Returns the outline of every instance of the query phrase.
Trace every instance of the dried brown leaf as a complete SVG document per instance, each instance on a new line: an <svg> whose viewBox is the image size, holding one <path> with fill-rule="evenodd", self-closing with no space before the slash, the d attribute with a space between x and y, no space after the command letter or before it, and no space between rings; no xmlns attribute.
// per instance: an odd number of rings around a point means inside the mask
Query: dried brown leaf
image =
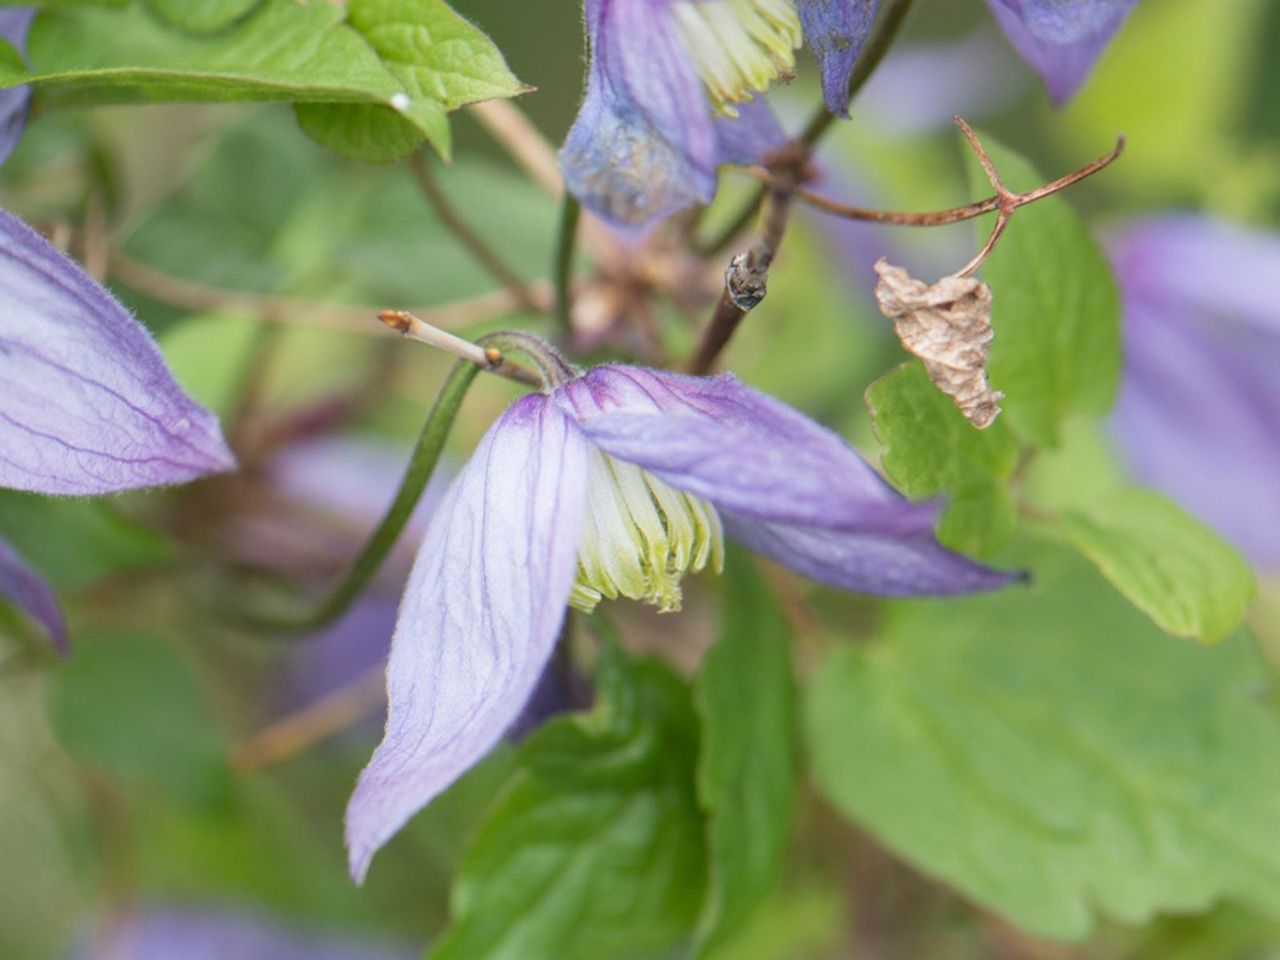
<svg viewBox="0 0 1280 960"><path fill-rule="evenodd" d="M953 400L962 413L979 429L987 428L1001 411L998 402L1004 395L990 388L986 367L993 331L991 325L991 292L989 286L971 277L949 276L931 284L912 278L906 271L881 259L875 266L879 279L875 293L882 313L893 321L895 332L906 349L921 359L932 382Z"/></svg>

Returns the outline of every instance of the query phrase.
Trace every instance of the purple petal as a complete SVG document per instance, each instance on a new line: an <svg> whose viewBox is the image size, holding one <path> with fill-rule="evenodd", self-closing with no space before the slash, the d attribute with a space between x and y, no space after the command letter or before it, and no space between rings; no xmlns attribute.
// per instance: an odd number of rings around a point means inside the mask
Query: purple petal
<svg viewBox="0 0 1280 960"><path fill-rule="evenodd" d="M627 366L605 366L564 387L553 396L576 418L587 437L608 454L643 467L674 486L707 499L721 510L728 534L816 580L846 589L891 595L950 594L997 588L1015 579L1012 575L988 569L940 547L933 534L939 507L931 503L913 504L894 490L843 439L793 409L743 385L733 377L697 378Z"/></svg>
<svg viewBox="0 0 1280 960"><path fill-rule="evenodd" d="M586 97L559 157L568 189L589 209L618 227L638 229L694 204L709 202L715 191L717 167L723 164L760 162L766 150L781 146L786 139L763 103L749 104L738 120L717 119L680 38L666 0L587 0L585 8L592 53Z"/></svg>
<svg viewBox="0 0 1280 960"><path fill-rule="evenodd" d="M25 84L0 91L0 164L4 163L12 153L22 135L28 118L31 95L30 85ZM28 31L36 12L32 7L0 8L0 38L7 40L20 54L25 54Z"/></svg>
<svg viewBox="0 0 1280 960"><path fill-rule="evenodd" d="M56 494L100 494L124 489L184 482L202 475L230 469L235 463L222 438L216 418L185 395L173 379L151 337L110 294L23 222L0 210L0 395L0 486Z"/></svg>
<svg viewBox="0 0 1280 960"><path fill-rule="evenodd" d="M65 621L54 593L45 580L32 570L4 539L0 537L0 596L28 615L43 628L59 651L65 653L69 651L69 641Z"/></svg>
<svg viewBox="0 0 1280 960"><path fill-rule="evenodd" d="M727 511L758 520L890 533L930 531L937 514L934 505L910 503L893 489L842 438L797 411L745 385L732 376L694 377L629 366L610 365L593 368L586 376L565 386L555 396L595 444L611 455L649 470L674 486L707 499Z"/></svg>
<svg viewBox="0 0 1280 960"><path fill-rule="evenodd" d="M347 839L352 877L362 880L373 854L414 814L488 752L520 714L535 687L557 639L574 576L585 501L589 446L570 420L541 394L519 400L488 431L431 523L403 598L388 668L389 716L384 740L361 775L347 811Z"/></svg>
<svg viewBox="0 0 1280 960"><path fill-rule="evenodd" d="M1111 426L1122 454L1140 479L1170 496L1237 544L1255 563L1280 570L1280 377L1280 306L1262 296L1280 272L1280 246L1275 239L1205 220L1162 219L1145 222L1126 232L1115 244L1117 274L1124 292L1126 373Z"/></svg>
<svg viewBox="0 0 1280 960"><path fill-rule="evenodd" d="M928 531L897 536L874 532L846 532L820 528L763 523L726 513L722 514L726 534L749 548L809 578L840 589L882 596L947 596L999 589L1019 579L1020 575L987 568L941 546Z"/></svg>
<svg viewBox="0 0 1280 960"><path fill-rule="evenodd" d="M848 118L849 82L877 9L878 0L798 0L798 12L805 39L819 63L825 103L832 114Z"/></svg>
<svg viewBox="0 0 1280 960"><path fill-rule="evenodd" d="M986 0L992 12L1017 51L1042 77L1054 102L1060 105L1070 98L1084 82L1098 57L1136 4L1138 0Z"/></svg>

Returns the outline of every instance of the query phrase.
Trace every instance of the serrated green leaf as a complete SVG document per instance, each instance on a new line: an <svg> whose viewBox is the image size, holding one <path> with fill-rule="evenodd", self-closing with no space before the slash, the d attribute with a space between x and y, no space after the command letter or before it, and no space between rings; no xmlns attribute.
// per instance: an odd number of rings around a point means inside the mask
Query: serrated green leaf
<svg viewBox="0 0 1280 960"><path fill-rule="evenodd" d="M1064 534L1122 594L1169 633L1210 643L1220 641L1239 626L1256 587L1253 572L1246 560L1225 540L1158 493L1135 489L1121 489L1095 501L1086 508L1065 513L1062 520Z"/></svg>
<svg viewBox="0 0 1280 960"><path fill-rule="evenodd" d="M1120 370L1119 295L1105 256L1065 199L1056 195L1023 207L1015 214L1004 237L980 270L993 291L993 340L988 368L992 387L1005 393L1003 416L1016 433L1029 442L1050 448L1058 445L1060 422L1072 413L1099 415L1111 409ZM1027 161L985 134L979 134L1007 185L1014 190L1031 189L1046 182ZM969 155L968 171L973 189L985 196L991 190L976 158ZM984 241L991 227L990 216L978 221L977 230Z"/></svg>
<svg viewBox="0 0 1280 960"><path fill-rule="evenodd" d="M698 796L709 817L710 886L698 928L699 955L704 955L737 933L771 892L778 880L789 834L798 781L798 766L794 684L790 655L790 628L768 589L745 556L734 553L727 567L723 593L723 620L718 640L705 656L695 684L695 702L703 726L702 750L698 770Z"/></svg>
<svg viewBox="0 0 1280 960"><path fill-rule="evenodd" d="M256 7L260 0L200 0L194 3L189 0L146 0L147 5L155 14L168 23L190 33L203 34L214 33L227 28Z"/></svg>
<svg viewBox="0 0 1280 960"><path fill-rule="evenodd" d="M839 649L817 671L806 704L807 731L818 788L830 801L905 859L1033 933L1064 938L1083 937L1097 924L1097 914L1138 924L1158 911L1193 912L1226 897L1280 918L1280 846L1274 841L1280 818L1280 704L1270 695L1275 676L1250 639L1242 637L1215 649L1171 642L1082 563L1057 550L1036 563L1036 586L966 600L893 604L887 634L873 647Z"/></svg>
<svg viewBox="0 0 1280 960"><path fill-rule="evenodd" d="M884 448L882 460L887 473L904 493L916 499L947 493L951 499L939 525L940 540L951 548L989 556L1006 542L1013 529L1015 517L1013 505L1003 486L1016 468L1020 446L1001 419L984 431L975 429L948 398L932 384L919 360L902 364L872 384L866 394L877 439Z"/></svg>
<svg viewBox="0 0 1280 960"><path fill-rule="evenodd" d="M452 925L432 955L433 960L596 960L661 957L690 935L706 885L704 825L695 796L696 722L687 687L670 671L652 661L631 665L614 649L606 654L598 680L600 704L589 714L556 719L536 732L519 751L519 770L478 832L466 856L454 889Z"/></svg>

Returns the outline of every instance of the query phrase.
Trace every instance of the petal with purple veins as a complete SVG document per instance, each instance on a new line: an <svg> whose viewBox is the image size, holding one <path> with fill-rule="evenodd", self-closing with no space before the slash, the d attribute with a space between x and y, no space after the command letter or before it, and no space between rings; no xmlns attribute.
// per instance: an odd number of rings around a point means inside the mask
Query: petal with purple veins
<svg viewBox="0 0 1280 960"><path fill-rule="evenodd" d="M517 402L490 428L432 520L404 595L388 666L389 715L384 739L361 775L347 810L347 839L352 875L361 881L375 852L413 815L487 753L517 719L532 695L558 637L575 574L586 492L589 445L576 426L542 395L530 395Z"/></svg>
<svg viewBox="0 0 1280 960"><path fill-rule="evenodd" d="M0 165L6 161L15 148L23 133L28 116L31 96L30 85L25 84L0 91ZM6 40L20 53L25 54L27 37L31 23L35 15L35 9L26 7L0 9L0 39Z"/></svg>
<svg viewBox="0 0 1280 960"><path fill-rule="evenodd" d="M1095 62L1136 4L1138 0L987 0L989 7L1016 50L1042 77L1053 101L1060 105L1070 98L1085 81Z"/></svg>
<svg viewBox="0 0 1280 960"><path fill-rule="evenodd" d="M798 0L797 7L805 39L819 63L825 103L832 113L842 117L848 117L849 82L877 9L878 0Z"/></svg>
<svg viewBox="0 0 1280 960"><path fill-rule="evenodd" d="M53 642L56 648L65 653L69 648L66 624L56 598L51 588L4 539L0 537L0 599L4 599L29 616L41 626Z"/></svg>
<svg viewBox="0 0 1280 960"><path fill-rule="evenodd" d="M0 486L56 494L101 494L130 488L179 483L233 467L235 461L224 442L215 416L185 395L172 376L151 336L106 290L19 219L0 210L0 384Z"/></svg>

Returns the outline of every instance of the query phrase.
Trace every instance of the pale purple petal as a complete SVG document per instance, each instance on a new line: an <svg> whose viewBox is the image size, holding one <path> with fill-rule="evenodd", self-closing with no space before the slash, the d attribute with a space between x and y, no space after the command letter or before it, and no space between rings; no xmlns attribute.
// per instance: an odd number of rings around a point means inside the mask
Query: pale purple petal
<svg viewBox="0 0 1280 960"><path fill-rule="evenodd" d="M877 9L878 0L798 0L797 8L805 40L819 63L825 103L832 114L848 118L849 82Z"/></svg>
<svg viewBox="0 0 1280 960"><path fill-rule="evenodd" d="M361 881L375 852L412 816L488 752L520 714L533 691L558 637L574 577L585 501L589 446L577 427L541 394L520 399L490 428L432 520L403 599L388 668L389 716L384 740L361 775L347 811L347 840L352 876Z"/></svg>
<svg viewBox="0 0 1280 960"><path fill-rule="evenodd" d="M71 955L74 960L411 960L421 956L421 949L375 940L361 939L339 931L325 932L309 922L306 929L242 911L207 907L195 908L164 907L155 909L137 917L113 920L105 931L98 931Z"/></svg>
<svg viewBox="0 0 1280 960"><path fill-rule="evenodd" d="M18 218L0 210L0 406L0 486L56 494L99 494L130 488L185 482L201 475L229 469L235 464L213 415L181 392L151 337L108 292Z"/></svg>
<svg viewBox="0 0 1280 960"><path fill-rule="evenodd" d="M558 391L555 399L575 417L590 440L610 455L640 465L679 488L708 499L727 511L767 522L799 523L838 529L899 533L931 530L936 516L936 506L910 503L888 485L842 438L792 408L744 385L733 376L694 377L623 365L600 366Z"/></svg>
<svg viewBox="0 0 1280 960"><path fill-rule="evenodd" d="M42 627L59 651L65 652L70 648L65 621L55 595L44 579L27 565L23 559L4 539L0 537L0 598L7 601L29 616Z"/></svg>
<svg viewBox="0 0 1280 960"><path fill-rule="evenodd" d="M19 86L0 90L0 164L4 163L14 150L25 128L30 106L31 90L30 85L24 84ZM26 7L0 8L0 38L6 40L20 53L25 54L27 35L36 10Z"/></svg>
<svg viewBox="0 0 1280 960"><path fill-rule="evenodd" d="M786 141L764 104L750 105L738 120L716 118L668 9L670 0L586 0L587 33L592 47L586 97L559 157L568 189L590 210L618 227L640 229L693 204L709 202L715 191L717 167L725 163L758 163L767 150L780 146Z"/></svg>
<svg viewBox="0 0 1280 960"><path fill-rule="evenodd" d="M1124 293L1126 371L1111 426L1121 452L1141 481L1167 494L1237 544L1254 561L1270 569L1280 569L1280 376L1280 305L1266 295L1280 275L1280 244L1277 239L1206 219L1164 218L1141 222L1113 242L1117 275Z"/></svg>
<svg viewBox="0 0 1280 960"><path fill-rule="evenodd" d="M942 547L929 531L894 536L877 532L850 532L792 525L763 523L721 512L727 536L810 579L840 589L881 596L948 596L999 589L1023 577L986 567Z"/></svg>
<svg viewBox="0 0 1280 960"><path fill-rule="evenodd" d="M1098 57L1137 3L1137 0L987 0L989 7L1016 50L1042 77L1053 101L1060 105L1070 98L1084 82Z"/></svg>

